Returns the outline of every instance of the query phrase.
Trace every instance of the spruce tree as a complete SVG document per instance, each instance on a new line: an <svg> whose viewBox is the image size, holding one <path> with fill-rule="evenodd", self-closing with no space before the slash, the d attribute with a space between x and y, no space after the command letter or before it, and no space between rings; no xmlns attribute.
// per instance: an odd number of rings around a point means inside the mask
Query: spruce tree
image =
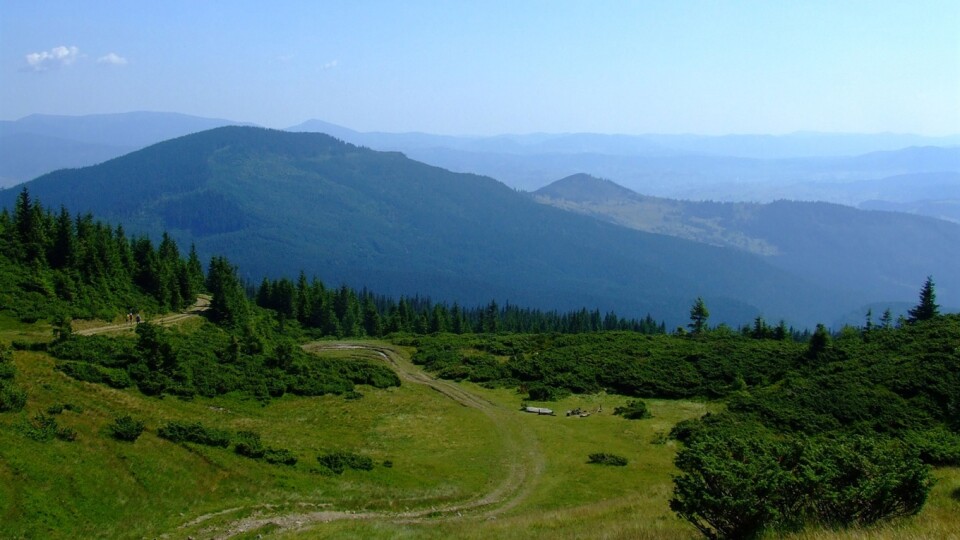
<svg viewBox="0 0 960 540"><path fill-rule="evenodd" d="M694 335L701 335L707 328L707 321L709 317L709 313L702 298L698 297L690 311L690 318L691 322L688 326Z"/></svg>
<svg viewBox="0 0 960 540"><path fill-rule="evenodd" d="M913 323L931 319L938 315L939 306L935 302L936 299L934 283L932 277L928 276L921 290L919 304L915 307L908 311L908 322Z"/></svg>

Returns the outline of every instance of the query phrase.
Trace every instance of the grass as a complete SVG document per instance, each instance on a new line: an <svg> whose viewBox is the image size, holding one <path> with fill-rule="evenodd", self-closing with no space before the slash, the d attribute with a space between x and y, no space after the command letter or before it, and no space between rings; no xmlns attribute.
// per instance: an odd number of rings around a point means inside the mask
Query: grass
<svg viewBox="0 0 960 540"><path fill-rule="evenodd" d="M29 393L25 412L0 414L0 538L135 537L206 537L232 530L240 538L540 538L698 538L695 530L668 510L677 444L662 437L677 422L718 408L718 404L689 401L646 400L653 418L629 421L611 413L628 398L604 394L572 397L548 405L558 416L538 416L519 412L523 396L511 390L438 382L480 397L484 408L466 407L428 386L405 381L400 388L384 390L360 387L361 399L284 397L266 405L236 396L189 400L147 398L134 390L119 390L73 380L53 369L54 360L44 353L16 351L17 380ZM862 531L806 530L790 539L956 538L960 525L960 469L937 469L938 481L921 515ZM238 456L232 450L173 444L156 436L157 427L170 420L201 421L212 427L260 432L264 445L291 449L300 459L296 466L271 465ZM32 442L18 432L17 424L55 404L66 403L83 409L55 415L59 424L77 430L77 441ZM353 451L373 458L375 469L331 475L316 463L316 455L333 450ZM127 414L146 422L147 429L135 443L115 441L105 431L116 417ZM50 329L0 321L0 340L39 338ZM606 452L627 457L626 467L598 467L587 463L589 453ZM563 411L580 407L593 413L586 418L564 416ZM346 358L370 355L366 351L348 350L328 353ZM504 498L479 499L505 485ZM282 520L319 512L298 525ZM405 369L414 369L405 358L398 360ZM376 513L372 518L353 519L359 514Z"/></svg>

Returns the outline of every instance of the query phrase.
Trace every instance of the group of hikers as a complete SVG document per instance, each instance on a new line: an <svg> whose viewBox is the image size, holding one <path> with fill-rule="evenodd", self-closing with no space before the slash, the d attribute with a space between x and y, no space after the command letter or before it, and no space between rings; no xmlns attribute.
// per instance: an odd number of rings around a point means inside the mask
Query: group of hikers
<svg viewBox="0 0 960 540"><path fill-rule="evenodd" d="M135 321L137 325L142 322L142 317L138 311L135 315L133 310L129 310L127 314L127 323L132 325Z"/></svg>

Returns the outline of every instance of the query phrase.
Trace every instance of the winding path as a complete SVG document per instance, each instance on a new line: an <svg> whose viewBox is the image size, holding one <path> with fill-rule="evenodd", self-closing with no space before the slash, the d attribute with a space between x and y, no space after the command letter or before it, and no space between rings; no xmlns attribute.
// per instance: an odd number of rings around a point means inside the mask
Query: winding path
<svg viewBox="0 0 960 540"><path fill-rule="evenodd" d="M152 319L150 323L164 326L168 326L192 317L198 316L201 313L209 309L210 303L210 297L203 295L197 298L196 302L185 311L162 316ZM135 323L120 323L93 327L75 331L74 333L78 335L91 336L91 335L120 332L135 329Z"/></svg>
<svg viewBox="0 0 960 540"><path fill-rule="evenodd" d="M358 512L327 510L271 515L272 505L262 505L255 508L236 508L197 518L180 528L195 527L212 518L243 510L254 510L254 515L197 532L198 536L226 539L270 525L273 531L297 531L322 523L339 520L369 520L396 523L435 523L443 521L490 519L515 507L527 498L536 486L536 480L543 472L544 462L535 436L518 422L519 414L495 404L454 383L433 378L403 358L392 348L361 343L343 342L316 342L302 346L309 352L322 352L326 350L364 350L380 358L390 365L402 380L412 384L424 385L463 406L479 410L492 422L500 438L503 450L509 463L500 483L488 492L458 503L406 512Z"/></svg>

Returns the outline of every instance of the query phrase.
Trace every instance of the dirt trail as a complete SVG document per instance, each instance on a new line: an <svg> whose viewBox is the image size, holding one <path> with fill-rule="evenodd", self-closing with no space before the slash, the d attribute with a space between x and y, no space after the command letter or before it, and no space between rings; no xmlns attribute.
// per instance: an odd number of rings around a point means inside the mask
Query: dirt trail
<svg viewBox="0 0 960 540"><path fill-rule="evenodd" d="M332 342L315 342L302 347L309 352L321 352L325 350L363 350L371 352L389 364L403 381L424 385L463 406L477 409L490 419L499 435L508 464L499 484L491 491L468 500L439 507L405 512L359 512L324 510L269 516L272 507L268 505L245 509L254 511L253 515L227 524L203 530L198 533L200 537L228 538L270 525L273 531L297 531L322 523L340 520L371 520L398 523L435 523L443 521L490 519L515 507L529 496L544 468L544 463L535 435L517 422L520 413L505 409L451 382L433 378L403 358L392 348L359 343ZM198 525L215 515L197 517L184 527Z"/></svg>
<svg viewBox="0 0 960 540"><path fill-rule="evenodd" d="M180 313L176 313L158 317L149 321L150 323L164 326L168 326L189 318L197 316L201 313L209 309L210 303L210 298L206 296L199 296L196 302L185 311ZM108 333L114 333L126 331L134 331L136 324L130 323L110 324L77 330L74 334L87 336Z"/></svg>

